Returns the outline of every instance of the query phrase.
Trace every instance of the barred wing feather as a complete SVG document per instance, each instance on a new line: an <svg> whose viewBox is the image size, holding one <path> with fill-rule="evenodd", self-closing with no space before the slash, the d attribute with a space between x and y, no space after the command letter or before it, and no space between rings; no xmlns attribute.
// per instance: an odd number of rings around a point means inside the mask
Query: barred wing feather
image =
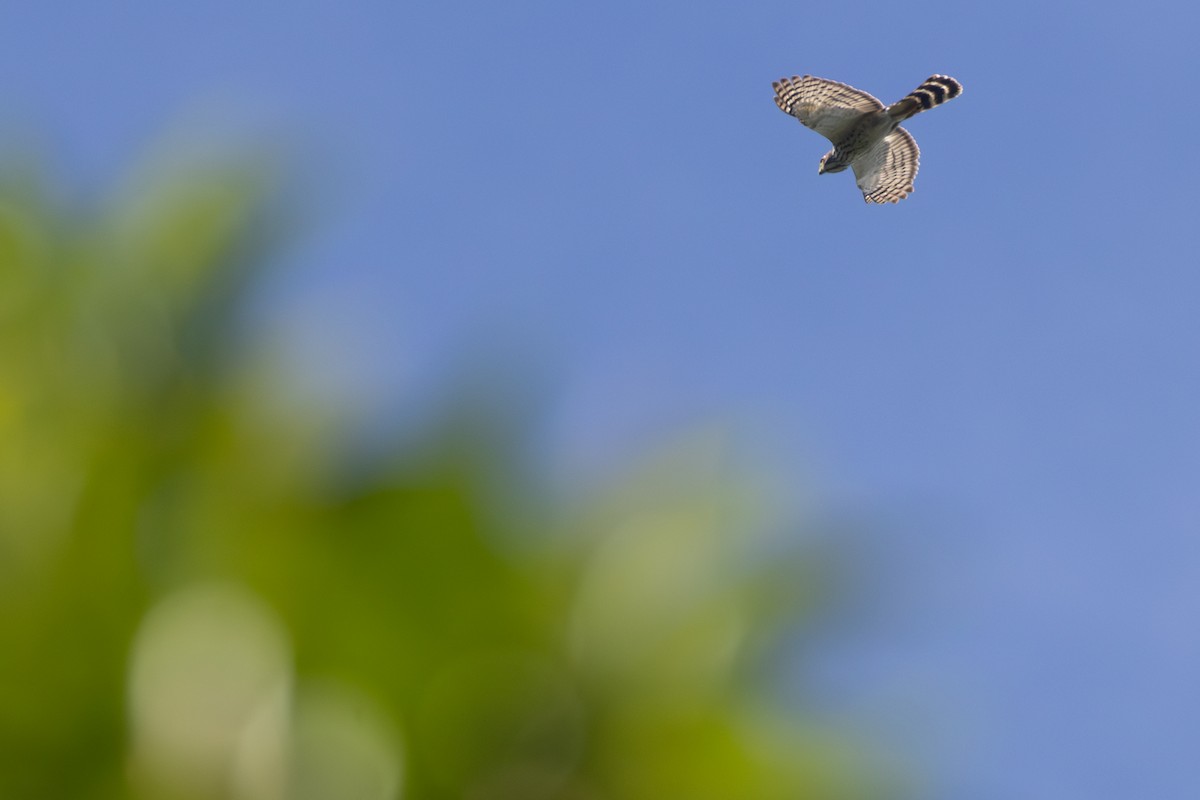
<svg viewBox="0 0 1200 800"><path fill-rule="evenodd" d="M781 110L796 118L806 126L835 142L857 121L865 114L881 111L885 108L880 101L868 93L843 83L806 75L783 79L773 83L776 103Z"/></svg>

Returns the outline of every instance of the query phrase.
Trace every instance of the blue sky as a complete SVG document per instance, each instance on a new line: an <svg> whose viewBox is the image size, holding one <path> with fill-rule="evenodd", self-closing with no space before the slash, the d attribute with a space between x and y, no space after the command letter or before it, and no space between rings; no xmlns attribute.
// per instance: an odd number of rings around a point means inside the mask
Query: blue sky
<svg viewBox="0 0 1200 800"><path fill-rule="evenodd" d="M1200 13L1186 3L762 3L172 3L133 0L98 9L87 3L8 3L0 12L1 138L37 142L64 186L84 192L110 184L151 147L182 130L240 129L285 141L313 173L312 225L290 255L277 297L310 369L328 375L365 406L435 387L463 356L502 353L546 376L545 457L555 470L586 472L699 423L724 424L812 481L829 503L877 522L871 628L814 671L833 697L930 760L931 797L945 798L1200 797L1193 750L1200 707L1200 424L1200 342L1197 199L1200 71L1194 44ZM774 108L770 81L805 72L852 83L890 103L936 72L962 81L964 96L907 124L923 151L915 194L897 206L866 207L850 175L816 175L826 142Z"/></svg>

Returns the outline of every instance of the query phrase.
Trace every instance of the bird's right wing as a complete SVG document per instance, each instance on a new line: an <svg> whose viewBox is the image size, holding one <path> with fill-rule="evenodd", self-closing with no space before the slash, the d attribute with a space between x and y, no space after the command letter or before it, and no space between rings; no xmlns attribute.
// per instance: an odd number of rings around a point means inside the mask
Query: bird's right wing
<svg viewBox="0 0 1200 800"><path fill-rule="evenodd" d="M913 185L919 166L919 150L912 136L902 128L896 128L865 153L851 163L857 183L867 203L894 203L908 196L913 190Z"/></svg>

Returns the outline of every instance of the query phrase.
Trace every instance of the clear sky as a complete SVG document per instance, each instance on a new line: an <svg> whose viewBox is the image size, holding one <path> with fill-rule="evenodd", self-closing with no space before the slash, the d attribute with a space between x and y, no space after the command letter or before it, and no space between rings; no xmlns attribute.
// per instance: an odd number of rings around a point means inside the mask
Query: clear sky
<svg viewBox="0 0 1200 800"><path fill-rule="evenodd" d="M312 164L312 228L293 250L278 291L313 370L374 397L406 396L438 384L456 358L502 352L546 376L545 458L559 470L585 470L704 421L726 424L814 481L829 502L878 526L866 548L876 554L873 630L814 672L833 698L929 759L935 799L1200 797L1195 759L1200 702L1200 203L1198 6L1182 2L644 2L128 2L12 2L0 9L0 140L40 142L63 185L84 192L106 185L172 131L224 125L268 132ZM959 78L963 97L907 124L923 151L915 194L897 206L866 207L850 175L816 175L826 142L774 108L771 80L805 72L851 83L891 103L934 72Z"/></svg>

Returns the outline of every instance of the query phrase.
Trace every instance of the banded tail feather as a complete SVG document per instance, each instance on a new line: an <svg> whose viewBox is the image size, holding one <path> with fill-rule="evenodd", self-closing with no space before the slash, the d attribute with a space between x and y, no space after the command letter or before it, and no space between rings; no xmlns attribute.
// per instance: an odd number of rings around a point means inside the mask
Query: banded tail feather
<svg viewBox="0 0 1200 800"><path fill-rule="evenodd" d="M959 96L962 92L962 86L956 79L943 75L932 75L916 89L908 95L887 108L887 114L893 119L900 122Z"/></svg>

